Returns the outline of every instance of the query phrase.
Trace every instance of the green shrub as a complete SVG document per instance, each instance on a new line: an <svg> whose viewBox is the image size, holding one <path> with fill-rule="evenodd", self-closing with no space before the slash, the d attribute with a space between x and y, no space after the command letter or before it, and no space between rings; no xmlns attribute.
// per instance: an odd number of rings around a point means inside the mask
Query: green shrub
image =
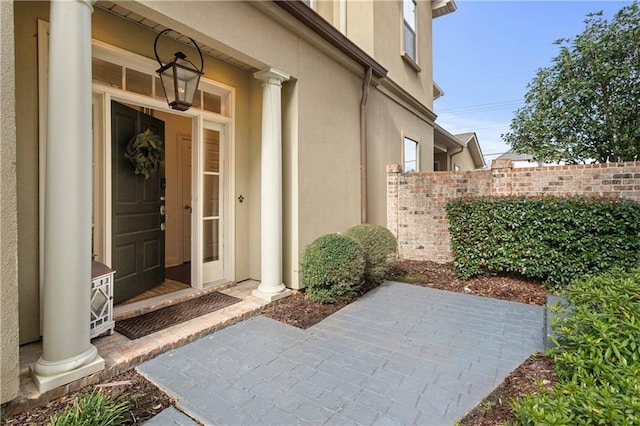
<svg viewBox="0 0 640 426"><path fill-rule="evenodd" d="M365 280L378 284L384 280L387 272L389 260L396 251L396 240L392 233L384 226L369 224L361 224L349 228L344 234L356 240L363 247L365 258L365 271L364 276Z"/></svg>
<svg viewBox="0 0 640 426"><path fill-rule="evenodd" d="M618 272L576 280L563 292L574 309L564 318L560 317L553 323L558 346L550 351L555 363L555 373L559 380L552 392L527 396L512 403L514 412L522 424L596 424L623 425L640 424L640 270L627 273Z"/></svg>
<svg viewBox="0 0 640 426"><path fill-rule="evenodd" d="M80 396L73 402L73 405L57 415L53 416L49 421L49 426L100 426L119 425L123 423L127 420L126 413L128 409L128 401L116 403L99 392L93 392L93 393Z"/></svg>
<svg viewBox="0 0 640 426"><path fill-rule="evenodd" d="M447 214L449 221L455 272L463 279L487 272L516 272L528 277L546 281L549 285L561 288L574 279L587 274L597 274L612 269L628 270L637 267L640 257L640 204L636 202L604 198L524 198L502 197L504 198L458 199L447 204Z"/></svg>
<svg viewBox="0 0 640 426"><path fill-rule="evenodd" d="M306 286L306 296L311 300L322 303L333 303L337 297L350 293L362 281L365 265L365 260L362 248L358 242L348 236L337 234L327 234L317 239L305 248L302 258L300 271L302 283Z"/></svg>

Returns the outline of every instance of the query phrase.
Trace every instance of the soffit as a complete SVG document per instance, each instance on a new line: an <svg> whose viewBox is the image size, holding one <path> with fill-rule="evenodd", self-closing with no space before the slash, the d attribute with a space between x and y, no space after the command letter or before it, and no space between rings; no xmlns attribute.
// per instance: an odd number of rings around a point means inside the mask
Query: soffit
<svg viewBox="0 0 640 426"><path fill-rule="evenodd" d="M94 6L107 11L127 20L144 27L150 30L158 33L166 29L166 27L152 20L131 11L120 5L110 1L102 0L98 0ZM237 59L223 53L207 45L198 42L198 45L203 53L219 60L230 64L244 70L252 73L258 71L258 69ZM174 31L168 31L165 35L177 41L189 46L193 47L188 37Z"/></svg>
<svg viewBox="0 0 640 426"><path fill-rule="evenodd" d="M435 123L434 130L434 143L448 148L461 147L465 148L466 144L458 138L439 125Z"/></svg>
<svg viewBox="0 0 640 426"><path fill-rule="evenodd" d="M457 6L454 0L432 0L432 15L434 19L454 12L457 10Z"/></svg>

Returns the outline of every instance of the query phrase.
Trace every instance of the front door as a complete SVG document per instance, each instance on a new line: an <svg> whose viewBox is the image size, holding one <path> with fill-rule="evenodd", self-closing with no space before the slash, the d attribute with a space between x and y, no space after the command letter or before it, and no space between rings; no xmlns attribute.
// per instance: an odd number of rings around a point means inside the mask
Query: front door
<svg viewBox="0 0 640 426"><path fill-rule="evenodd" d="M149 129L164 142L164 121L113 101L111 107L112 161L112 267L116 272L114 283L114 303L121 302L158 285L164 281L165 263L164 204L164 185L163 166L147 178L134 172L135 167L125 156L127 146L133 137L144 131Z"/></svg>

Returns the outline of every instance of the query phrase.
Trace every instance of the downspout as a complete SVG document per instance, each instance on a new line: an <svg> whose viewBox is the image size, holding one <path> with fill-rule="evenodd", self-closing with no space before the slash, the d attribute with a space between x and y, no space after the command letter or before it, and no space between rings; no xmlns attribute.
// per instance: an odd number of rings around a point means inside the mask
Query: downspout
<svg viewBox="0 0 640 426"><path fill-rule="evenodd" d="M360 168L361 190L361 223L363 224L367 223L367 141L367 118L366 109L369 91L372 75L372 67L370 66L366 69L366 73L363 80L361 101L360 102Z"/></svg>
<svg viewBox="0 0 640 426"><path fill-rule="evenodd" d="M464 147L461 147L460 150L452 154L449 158L449 163L450 161L449 167L449 171L454 171L453 168L454 164L453 161L453 157L461 153L464 149Z"/></svg>

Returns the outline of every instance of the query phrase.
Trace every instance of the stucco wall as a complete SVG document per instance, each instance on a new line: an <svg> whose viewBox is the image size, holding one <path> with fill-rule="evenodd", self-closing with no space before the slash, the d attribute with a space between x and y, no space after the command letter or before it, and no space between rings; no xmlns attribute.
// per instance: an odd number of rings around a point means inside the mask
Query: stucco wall
<svg viewBox="0 0 640 426"><path fill-rule="evenodd" d="M37 17L48 16L48 4L40 2L15 2L16 80L16 92L20 93L15 102L16 114L18 206L18 257L19 261L18 274L19 290L20 342L25 343L39 338L39 291L38 272L39 268L38 237L38 124L37 36Z"/></svg>
<svg viewBox="0 0 640 426"><path fill-rule="evenodd" d="M387 68L389 78L393 79L396 83L409 92L424 105L431 109L433 108L433 81L432 50L432 24L431 1L418 1L416 6L417 28L417 63L422 71L417 71L402 58L403 48L403 41L402 36L403 26L402 1L373 1L375 22L374 27L374 58Z"/></svg>
<svg viewBox="0 0 640 426"><path fill-rule="evenodd" d="M458 154L455 154L456 151L454 151L454 155L452 155L451 162L451 170L455 170L455 166L458 166L460 171L472 170L476 169L473 159L469 150L467 147L464 147L462 151Z"/></svg>
<svg viewBox="0 0 640 426"><path fill-rule="evenodd" d="M372 88L367 108L367 115L368 127L367 131L368 143L367 151L368 161L368 222L382 225L386 224L386 193L379 189L386 186L386 165L392 163L402 163L403 135L419 142L419 161L421 170L432 170L433 158L433 126L376 90Z"/></svg>
<svg viewBox="0 0 640 426"><path fill-rule="evenodd" d="M9 401L16 396L19 386L18 320L17 242L18 238L17 227L16 145L14 98L15 94L14 85L15 68L14 55L14 20L13 1L0 1L0 55L3 59L0 63L0 260L0 404Z"/></svg>

